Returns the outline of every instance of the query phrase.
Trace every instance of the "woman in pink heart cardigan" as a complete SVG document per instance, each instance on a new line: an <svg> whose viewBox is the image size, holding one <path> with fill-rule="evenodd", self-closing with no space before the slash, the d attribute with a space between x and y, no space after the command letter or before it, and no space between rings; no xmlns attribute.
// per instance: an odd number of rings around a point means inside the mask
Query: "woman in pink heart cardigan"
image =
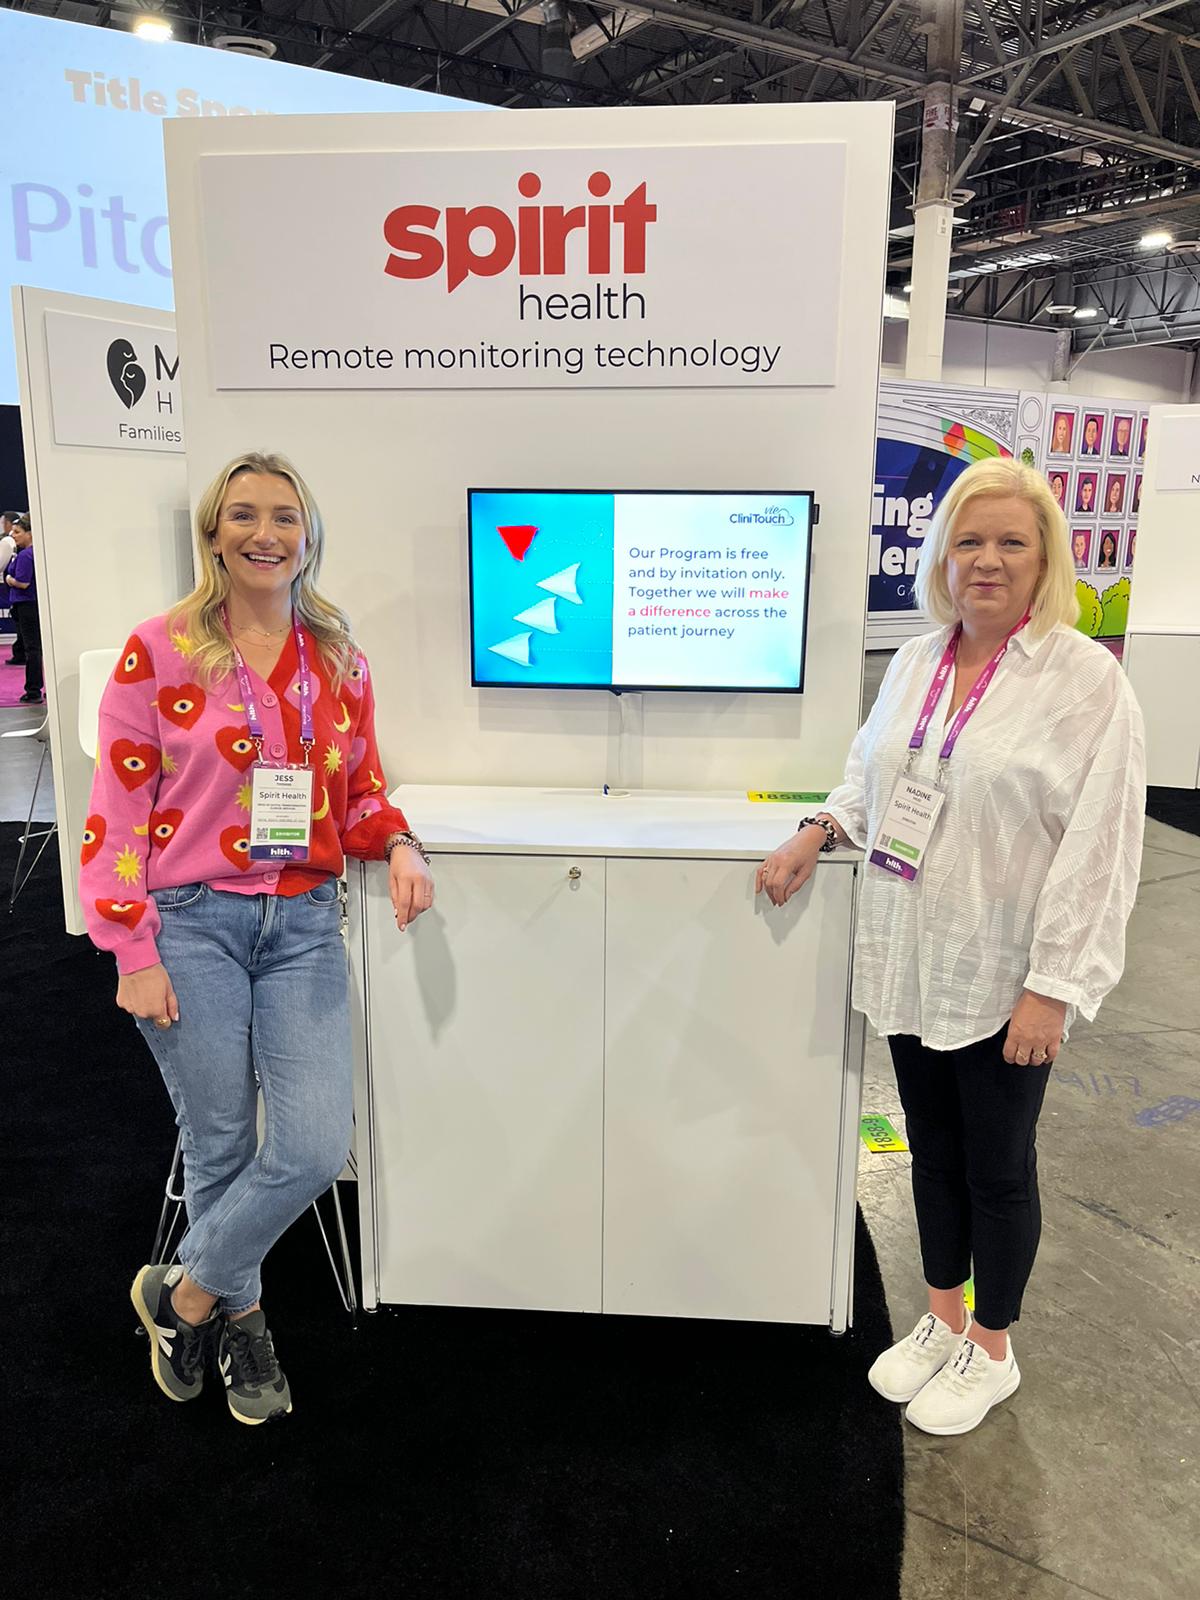
<svg viewBox="0 0 1200 1600"><path fill-rule="evenodd" d="M232 1416L251 1425L288 1413L292 1402L260 1304L262 1259L279 1235L339 1175L348 1150L352 1115L349 1011L339 883L346 855L387 861L392 901L401 930L433 903L428 859L401 812L389 805L376 742L372 680L345 616L316 589L325 538L320 514L303 480L283 457L247 453L228 464L205 492L195 514L200 582L169 614L138 624L106 689L100 710L96 773L83 843L80 888L90 935L99 949L114 952L119 976L117 1003L134 1016L161 1069L182 1133L188 1225L175 1266L143 1266L132 1287L133 1302L148 1332L154 1380L172 1400L188 1401L200 1393L209 1356L214 1356ZM251 858L250 823L255 769L313 768L309 847L301 861ZM311 746L304 749L305 699L311 709ZM262 1144L257 1133L259 1095L264 1111Z"/></svg>

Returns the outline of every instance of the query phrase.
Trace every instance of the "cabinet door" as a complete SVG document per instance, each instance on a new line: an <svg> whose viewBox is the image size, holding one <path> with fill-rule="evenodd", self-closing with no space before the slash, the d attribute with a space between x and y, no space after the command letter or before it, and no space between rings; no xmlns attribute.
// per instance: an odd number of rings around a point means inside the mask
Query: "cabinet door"
<svg viewBox="0 0 1200 1600"><path fill-rule="evenodd" d="M754 897L752 864L660 859L609 861L606 944L605 1175L604 1310L610 1312L823 1323L830 1321L847 1025L854 866L821 864L807 886L781 911Z"/></svg>
<svg viewBox="0 0 1200 1600"><path fill-rule="evenodd" d="M601 1294L604 861L540 856L440 855L434 858L437 904L402 936L396 929L384 885L373 885L368 916L371 1082L379 1299L388 1302L599 1311Z"/></svg>

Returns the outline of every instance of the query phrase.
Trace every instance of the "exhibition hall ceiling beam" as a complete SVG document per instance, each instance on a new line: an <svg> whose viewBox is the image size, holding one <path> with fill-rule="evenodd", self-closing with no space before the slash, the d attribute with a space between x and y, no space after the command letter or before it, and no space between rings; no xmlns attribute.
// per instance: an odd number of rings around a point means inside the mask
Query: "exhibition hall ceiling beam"
<svg viewBox="0 0 1200 1600"><path fill-rule="evenodd" d="M1026 35L1030 48L1015 56L1005 50L993 30L991 35L996 52L996 64L1010 71L1083 43L1111 34L1119 35L1120 30L1150 17L1191 4L1194 0L1146 0L1146 3L1135 3L1101 15L1057 34L1046 35L1041 43L1036 43ZM984 67L959 79L960 87L965 89L973 84L995 76L995 67Z"/></svg>

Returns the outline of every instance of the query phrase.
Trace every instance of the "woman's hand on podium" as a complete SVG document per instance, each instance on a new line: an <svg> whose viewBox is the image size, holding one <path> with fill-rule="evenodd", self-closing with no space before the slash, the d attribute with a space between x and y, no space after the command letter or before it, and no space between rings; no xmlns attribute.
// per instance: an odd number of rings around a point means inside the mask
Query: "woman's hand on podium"
<svg viewBox="0 0 1200 1600"><path fill-rule="evenodd" d="M827 836L822 827L809 825L793 836L766 858L757 870L755 884L756 893L765 893L774 906L783 906L807 882L813 871Z"/></svg>
<svg viewBox="0 0 1200 1600"><path fill-rule="evenodd" d="M153 1021L157 1027L164 1030L180 1020L179 1005L170 979L164 966L160 963L119 978L116 1000L117 1005L135 1017Z"/></svg>

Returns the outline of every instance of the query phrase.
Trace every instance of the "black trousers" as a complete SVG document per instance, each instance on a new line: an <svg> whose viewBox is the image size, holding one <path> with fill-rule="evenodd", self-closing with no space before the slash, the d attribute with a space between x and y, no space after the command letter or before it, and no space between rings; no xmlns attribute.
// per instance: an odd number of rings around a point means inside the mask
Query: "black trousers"
<svg viewBox="0 0 1200 1600"><path fill-rule="evenodd" d="M15 604L12 609L17 622L18 634L24 653L25 675L25 693L40 694L43 688L42 646L39 614L36 601Z"/></svg>
<svg viewBox="0 0 1200 1600"><path fill-rule="evenodd" d="M900 1035L888 1037L913 1160L912 1182L926 1284L935 1289L954 1289L974 1275L976 1319L985 1327L1001 1331L1019 1317L1023 1293L1037 1252L1041 1229L1035 1135L1051 1066L1012 1066L1002 1059L1007 1025L990 1038L950 1052L928 1049L914 1036Z"/></svg>
<svg viewBox="0 0 1200 1600"><path fill-rule="evenodd" d="M19 606L13 606L11 602L12 590L7 590L10 620L14 635L11 647L10 658L14 664L24 664L25 654L19 630Z"/></svg>

